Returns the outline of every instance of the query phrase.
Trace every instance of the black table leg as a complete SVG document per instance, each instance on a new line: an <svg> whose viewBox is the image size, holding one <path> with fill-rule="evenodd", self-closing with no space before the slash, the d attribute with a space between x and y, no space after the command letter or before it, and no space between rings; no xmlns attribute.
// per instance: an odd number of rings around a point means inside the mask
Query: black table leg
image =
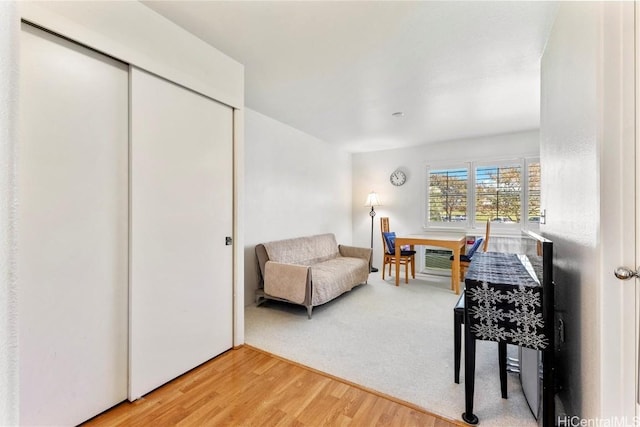
<svg viewBox="0 0 640 427"><path fill-rule="evenodd" d="M460 363L461 357L461 344L462 336L461 330L464 313L459 313L454 310L454 383L459 384Z"/></svg>
<svg viewBox="0 0 640 427"><path fill-rule="evenodd" d="M465 411L462 415L462 419L469 424L477 424L479 420L473 413L474 388L475 376L475 363L476 341L469 329L470 328L468 319L465 319L465 346Z"/></svg>
<svg viewBox="0 0 640 427"><path fill-rule="evenodd" d="M499 363L500 379L502 398L507 399L507 346L506 342L498 342L499 350Z"/></svg>

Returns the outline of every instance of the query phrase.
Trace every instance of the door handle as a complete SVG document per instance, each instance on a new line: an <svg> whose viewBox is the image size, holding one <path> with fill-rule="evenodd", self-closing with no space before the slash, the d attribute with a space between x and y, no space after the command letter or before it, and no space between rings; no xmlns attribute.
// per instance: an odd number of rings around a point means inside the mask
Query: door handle
<svg viewBox="0 0 640 427"><path fill-rule="evenodd" d="M618 279L623 280L628 280L632 278L640 277L640 269L639 269L635 271L632 270L627 267L622 266L617 268L614 272L614 274Z"/></svg>

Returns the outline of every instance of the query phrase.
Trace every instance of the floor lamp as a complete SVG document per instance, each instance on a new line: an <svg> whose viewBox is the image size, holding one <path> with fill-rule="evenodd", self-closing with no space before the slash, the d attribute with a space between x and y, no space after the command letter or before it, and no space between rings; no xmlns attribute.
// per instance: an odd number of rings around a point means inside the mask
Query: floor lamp
<svg viewBox="0 0 640 427"><path fill-rule="evenodd" d="M371 248L373 253L373 238L374 218L376 214L374 207L377 206L381 206L381 204L376 193L372 191L368 196L366 201L364 205L372 208L369 214L371 218ZM377 268L373 267L373 260L372 258L370 272L378 272Z"/></svg>

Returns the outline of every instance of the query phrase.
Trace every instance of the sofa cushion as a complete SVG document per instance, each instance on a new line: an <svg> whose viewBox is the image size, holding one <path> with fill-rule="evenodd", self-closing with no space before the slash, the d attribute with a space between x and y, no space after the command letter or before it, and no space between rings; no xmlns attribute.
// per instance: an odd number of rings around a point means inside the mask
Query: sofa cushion
<svg viewBox="0 0 640 427"><path fill-rule="evenodd" d="M313 286L312 305L316 306L324 303L350 290L355 286L366 281L369 273L369 265L368 261L361 258L342 257L338 257L311 266L311 279Z"/></svg>
<svg viewBox="0 0 640 427"><path fill-rule="evenodd" d="M263 244L268 256L268 260L284 263L304 265L312 265L316 263L325 261L339 256L338 246L334 235L329 233L319 235L295 238L265 243Z"/></svg>

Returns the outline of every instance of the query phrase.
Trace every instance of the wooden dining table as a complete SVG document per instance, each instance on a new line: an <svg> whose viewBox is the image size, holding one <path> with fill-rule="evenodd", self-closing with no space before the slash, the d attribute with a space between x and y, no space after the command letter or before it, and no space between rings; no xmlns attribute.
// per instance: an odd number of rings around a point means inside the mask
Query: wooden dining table
<svg viewBox="0 0 640 427"><path fill-rule="evenodd" d="M453 251L453 255L451 279L451 288L456 294L460 294L460 256L465 253L466 245L466 234L462 233L436 232L420 233L422 234L400 235L395 237L395 284L399 287L401 246L409 245L413 251L415 245L432 246L450 249Z"/></svg>

